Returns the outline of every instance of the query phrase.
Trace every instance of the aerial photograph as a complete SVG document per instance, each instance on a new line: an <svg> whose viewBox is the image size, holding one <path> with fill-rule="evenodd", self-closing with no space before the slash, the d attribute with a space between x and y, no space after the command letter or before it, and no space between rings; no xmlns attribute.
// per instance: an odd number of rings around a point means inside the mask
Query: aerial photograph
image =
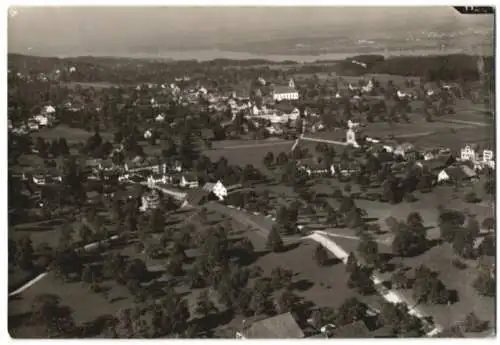
<svg viewBox="0 0 500 345"><path fill-rule="evenodd" d="M434 7L134 6L49 6L38 7L9 7L7 23L8 231L8 334L13 338L180 338L231 339L496 338L496 270L495 7Z"/></svg>

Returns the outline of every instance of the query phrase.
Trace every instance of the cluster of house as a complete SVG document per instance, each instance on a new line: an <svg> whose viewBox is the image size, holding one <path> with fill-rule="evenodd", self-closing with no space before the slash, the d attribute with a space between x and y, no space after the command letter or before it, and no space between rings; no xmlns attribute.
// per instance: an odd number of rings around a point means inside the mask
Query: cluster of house
<svg viewBox="0 0 500 345"><path fill-rule="evenodd" d="M365 147L367 151L377 157L384 153L389 154L393 163L393 171L395 172L398 166L404 166L410 163L422 168L425 166L436 173L436 182L441 183L455 181L462 181L469 180L473 181L477 179L477 173L487 167L491 169L495 169L494 151L490 149L483 149L480 153L477 148L471 145L466 145L461 149L459 157L454 157L450 149L443 148L427 149L419 149L410 143L399 143L367 137ZM323 162L311 158L299 160L297 163L299 170L304 171L309 177L330 176L338 176L347 177L359 171L361 166L361 159L348 162L340 162L332 163L328 166ZM346 138L345 145L353 146L357 148L361 147L356 138L356 131L358 124L349 121L346 133Z"/></svg>
<svg viewBox="0 0 500 345"><path fill-rule="evenodd" d="M27 134L30 132L38 131L40 128L47 127L51 127L55 121L55 117L56 109L51 105L45 105L38 114L32 116L26 123L16 126L13 124L11 119L8 119L8 129L11 133L21 135Z"/></svg>
<svg viewBox="0 0 500 345"><path fill-rule="evenodd" d="M301 326L290 312L287 312L270 317L258 319L252 321L244 320L242 326L238 328L234 333L230 335L237 339L298 339L321 338L325 339L330 338L389 338L392 334L390 327L383 327L373 331L368 328L364 321L358 320L343 326L337 326L333 324L322 325L318 330L311 319L307 320L307 324Z"/></svg>

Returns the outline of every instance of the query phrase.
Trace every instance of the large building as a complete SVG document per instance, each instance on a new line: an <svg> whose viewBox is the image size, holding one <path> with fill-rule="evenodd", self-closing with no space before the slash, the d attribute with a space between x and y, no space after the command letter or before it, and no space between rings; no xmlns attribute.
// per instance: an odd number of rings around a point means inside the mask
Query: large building
<svg viewBox="0 0 500 345"><path fill-rule="evenodd" d="M299 98L299 94L295 86L293 79L290 79L288 86L275 86L273 92L273 98L275 101L290 100L298 100Z"/></svg>

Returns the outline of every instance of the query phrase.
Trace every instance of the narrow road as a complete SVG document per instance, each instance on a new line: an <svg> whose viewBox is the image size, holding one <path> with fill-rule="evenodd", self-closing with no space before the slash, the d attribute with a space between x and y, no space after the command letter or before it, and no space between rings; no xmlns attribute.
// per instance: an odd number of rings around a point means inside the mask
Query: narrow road
<svg viewBox="0 0 500 345"><path fill-rule="evenodd" d="M376 274L371 277L376 290L384 299L390 303L404 303L408 308L410 314L414 315L420 319L425 327L430 330L425 335L430 337L434 336L442 331L442 327L435 324L431 325L425 318L423 314L417 309L415 305L411 305L408 300L395 291L387 289L383 286L381 281ZM347 263L348 253L342 249L342 247L337 244L326 236L318 232L314 232L308 236L310 238L321 244L344 263Z"/></svg>
<svg viewBox="0 0 500 345"><path fill-rule="evenodd" d="M474 126L485 127L489 127L494 126L494 123L478 122L474 121L470 121L455 119L440 119L437 121L441 122L452 123L469 125Z"/></svg>
<svg viewBox="0 0 500 345"><path fill-rule="evenodd" d="M343 146L347 146L348 145L346 142L340 141L331 140L315 138L307 137L303 136L302 135L301 140L315 142L323 143L332 144Z"/></svg>

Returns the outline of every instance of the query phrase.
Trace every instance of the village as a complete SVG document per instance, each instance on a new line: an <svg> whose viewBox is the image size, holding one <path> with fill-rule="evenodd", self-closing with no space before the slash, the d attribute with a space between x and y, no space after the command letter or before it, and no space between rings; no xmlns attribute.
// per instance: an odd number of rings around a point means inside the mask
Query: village
<svg viewBox="0 0 500 345"><path fill-rule="evenodd" d="M382 86L379 76L342 77L328 73L327 79L261 76L258 69L246 81L248 87L213 86L221 70L209 70L201 77L186 72L167 81L112 86L82 81L86 66L63 59L43 72L23 71L14 63L9 66L9 200L9 272L21 278L9 279L9 317L32 312L30 320L8 326L12 336L33 337L48 333L57 336L85 333L108 337L155 337L159 336L239 338L297 338L486 336L494 332L495 161L494 136L489 134L494 118L478 114L477 87L396 77ZM66 291L104 306L104 321L98 311L71 305L75 315L45 315L42 306L52 303L56 309L72 303ZM161 327L155 326L155 307L163 317ZM34 94L45 89L42 101Z"/></svg>

